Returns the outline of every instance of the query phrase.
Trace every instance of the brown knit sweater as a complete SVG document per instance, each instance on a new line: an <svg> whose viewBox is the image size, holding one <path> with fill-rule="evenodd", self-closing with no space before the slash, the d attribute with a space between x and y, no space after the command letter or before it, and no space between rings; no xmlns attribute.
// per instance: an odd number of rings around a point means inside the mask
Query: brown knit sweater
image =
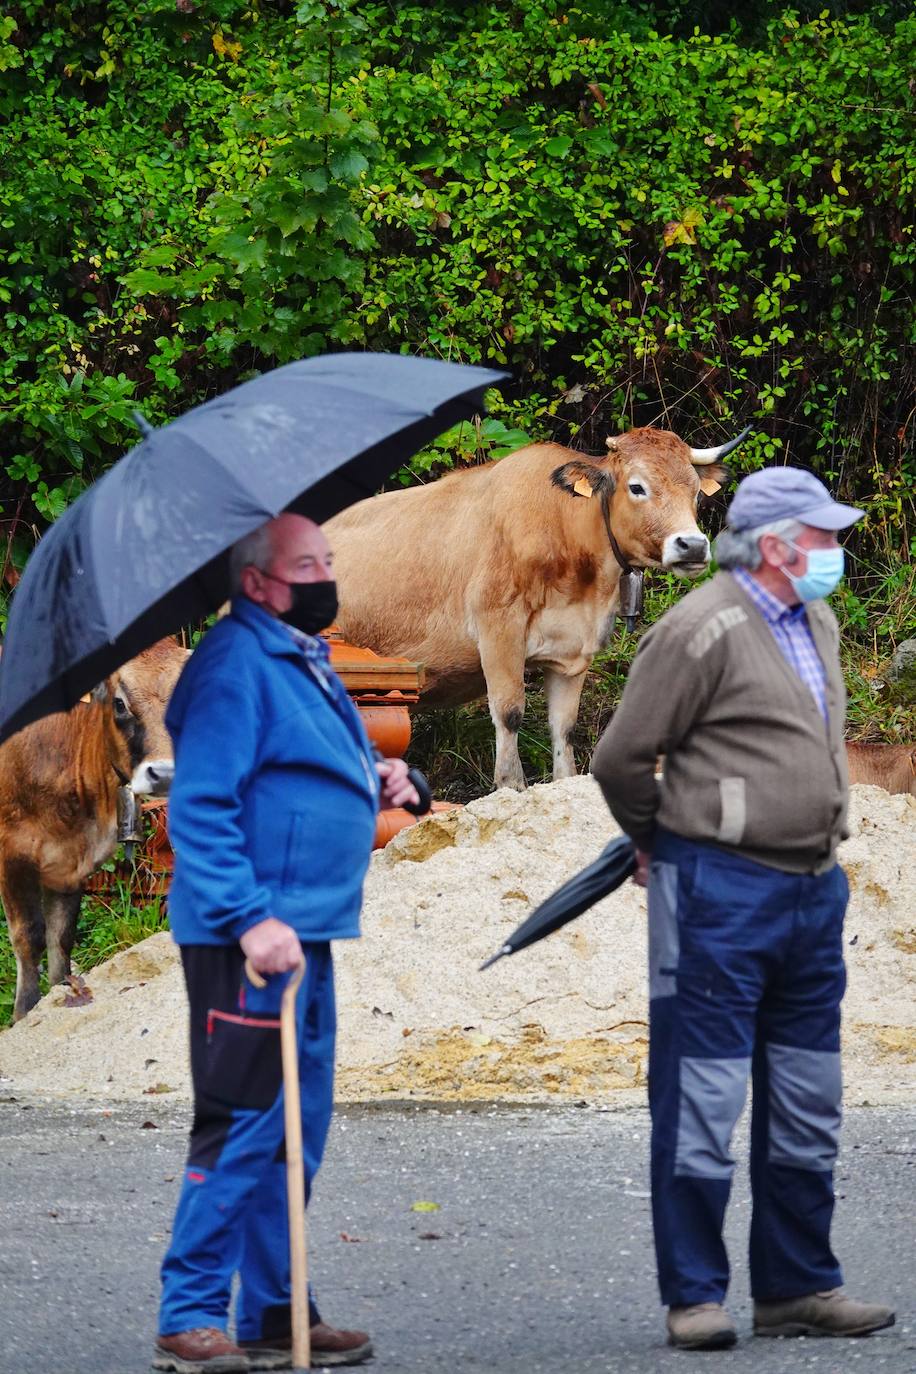
<svg viewBox="0 0 916 1374"><path fill-rule="evenodd" d="M848 790L844 742L845 690L838 655L839 632L834 615L822 600L807 604L808 623L825 670L829 725L825 723L812 693L785 660L766 621L732 576L722 571L667 612L643 637L618 708L595 752L591 765L613 816L639 847L650 851L655 824L687 838L712 843L760 863L792 872L822 872L834 864L837 844L844 838ZM654 779L658 755L666 756L662 782Z"/></svg>

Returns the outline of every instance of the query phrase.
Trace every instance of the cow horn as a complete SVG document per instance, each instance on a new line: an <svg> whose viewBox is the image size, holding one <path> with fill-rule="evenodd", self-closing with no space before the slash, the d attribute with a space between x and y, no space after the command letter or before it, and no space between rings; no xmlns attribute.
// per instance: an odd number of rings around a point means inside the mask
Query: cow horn
<svg viewBox="0 0 916 1374"><path fill-rule="evenodd" d="M753 427L749 425L735 438L721 446L703 449L690 449L691 461L697 466L707 465L724 458L742 443Z"/></svg>

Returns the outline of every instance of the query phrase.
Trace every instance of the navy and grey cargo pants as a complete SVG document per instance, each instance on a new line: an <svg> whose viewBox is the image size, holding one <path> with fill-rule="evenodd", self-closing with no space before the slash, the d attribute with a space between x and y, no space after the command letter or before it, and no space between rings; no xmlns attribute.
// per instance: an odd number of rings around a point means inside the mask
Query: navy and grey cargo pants
<svg viewBox="0 0 916 1374"><path fill-rule="evenodd" d="M845 988L842 929L849 888L839 864L820 875L798 875L762 866L716 848L659 831L652 855L649 884L650 994L649 1096L652 1121L651 1168L654 1233L662 1302L674 1306L723 1301L730 1273L721 1231L734 1167L729 1143L752 1079L750 1278L756 1300L784 1299L836 1287L843 1281L830 1245L834 1169L841 1115L840 1004Z"/></svg>
<svg viewBox="0 0 916 1374"><path fill-rule="evenodd" d="M163 1263L159 1334L167 1335L205 1326L226 1330L233 1274L241 1277L236 1310L238 1339L250 1341L290 1334L290 1271L284 1131L284 1102L279 1037L280 1000L288 975L270 977L265 988L256 990L244 976L244 957L238 946L181 946L190 1007L190 1038L194 1107L189 1153L170 1246ZM303 944L307 968L296 998L306 1196L320 1164L331 1119L336 1018L331 945L324 942ZM311 1324L321 1319L310 1297Z"/></svg>

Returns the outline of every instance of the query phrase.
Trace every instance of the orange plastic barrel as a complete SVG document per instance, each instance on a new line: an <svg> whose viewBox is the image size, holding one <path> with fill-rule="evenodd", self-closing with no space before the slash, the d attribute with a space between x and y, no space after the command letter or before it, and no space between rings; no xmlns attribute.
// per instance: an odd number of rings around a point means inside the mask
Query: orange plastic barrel
<svg viewBox="0 0 916 1374"><path fill-rule="evenodd" d="M411 735L411 725L408 707L394 702L383 704L366 704L357 698L356 704L363 724L371 740L386 758L402 758L409 744Z"/></svg>

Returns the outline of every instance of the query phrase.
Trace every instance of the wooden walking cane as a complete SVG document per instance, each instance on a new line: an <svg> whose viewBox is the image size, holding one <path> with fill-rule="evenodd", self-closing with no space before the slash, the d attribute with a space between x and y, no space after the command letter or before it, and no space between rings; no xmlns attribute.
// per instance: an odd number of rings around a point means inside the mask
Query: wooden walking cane
<svg viewBox="0 0 916 1374"><path fill-rule="evenodd" d="M297 992L305 972L305 958L291 974L281 996L280 1033L284 1096L286 1167L290 1245L291 1281L292 1374L309 1374L311 1353L309 1317L305 1195L298 1053L295 1010ZM245 973L251 983L258 988L266 987L266 981L246 960Z"/></svg>

